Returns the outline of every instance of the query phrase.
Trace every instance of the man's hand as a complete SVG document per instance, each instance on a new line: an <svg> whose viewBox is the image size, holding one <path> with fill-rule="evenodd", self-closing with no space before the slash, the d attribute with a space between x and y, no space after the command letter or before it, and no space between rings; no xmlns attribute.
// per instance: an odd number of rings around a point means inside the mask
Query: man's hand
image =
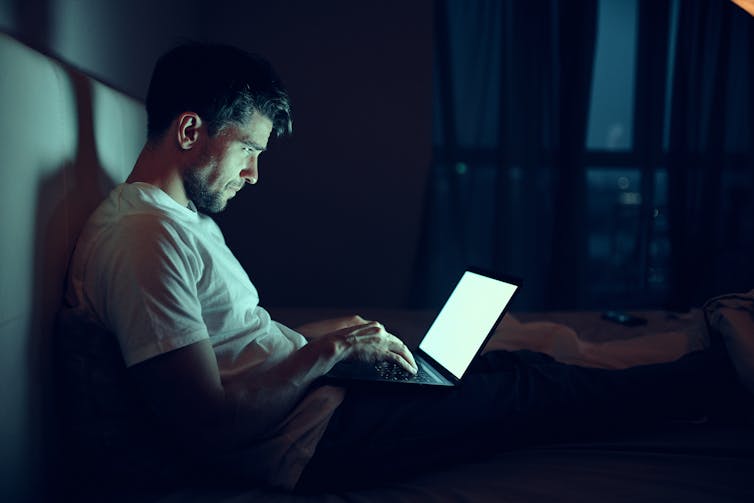
<svg viewBox="0 0 754 503"><path fill-rule="evenodd" d="M358 315L347 316L308 323L294 328L306 338L311 340L326 335L344 328L352 327L362 325L369 322Z"/></svg>
<svg viewBox="0 0 754 503"><path fill-rule="evenodd" d="M405 343L387 331L381 323L372 321L340 329L321 338L328 341L333 339L341 351L342 359L351 359L371 363L382 361L394 362L413 374L417 374L418 368L412 355Z"/></svg>

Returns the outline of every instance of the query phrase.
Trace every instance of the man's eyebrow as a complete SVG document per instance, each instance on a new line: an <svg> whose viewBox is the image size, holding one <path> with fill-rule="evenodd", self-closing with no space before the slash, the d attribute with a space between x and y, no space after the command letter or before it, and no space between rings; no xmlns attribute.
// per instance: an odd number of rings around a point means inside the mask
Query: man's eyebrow
<svg viewBox="0 0 754 503"><path fill-rule="evenodd" d="M241 142L247 146L259 151L264 151L267 149L266 148L251 140L246 139L242 139Z"/></svg>

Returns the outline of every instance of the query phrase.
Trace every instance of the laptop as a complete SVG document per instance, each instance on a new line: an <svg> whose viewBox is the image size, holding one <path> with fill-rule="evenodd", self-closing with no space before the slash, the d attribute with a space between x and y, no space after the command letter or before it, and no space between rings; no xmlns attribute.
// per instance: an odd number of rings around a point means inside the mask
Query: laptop
<svg viewBox="0 0 754 503"><path fill-rule="evenodd" d="M325 381L342 385L362 383L385 383L407 386L431 386L448 388L456 386L460 383L473 359L479 354L501 320L521 284L521 280L470 268L463 273L452 292L413 354L419 370L415 376L393 362L370 363L349 361L338 362L324 377Z"/></svg>

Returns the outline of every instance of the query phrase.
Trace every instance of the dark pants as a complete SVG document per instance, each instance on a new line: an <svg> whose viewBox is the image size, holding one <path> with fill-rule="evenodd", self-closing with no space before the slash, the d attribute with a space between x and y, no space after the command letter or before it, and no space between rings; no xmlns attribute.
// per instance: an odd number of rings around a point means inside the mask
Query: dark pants
<svg viewBox="0 0 754 503"><path fill-rule="evenodd" d="M706 350L690 354L674 362L613 370L587 368L559 363L548 356L527 351L487 353L476 360L461 385L455 390L398 390L392 386L349 390L344 401L335 413L313 457L304 471L297 487L303 492L335 488L344 489L397 480L444 466L487 456L499 451L540 444L580 440L653 427L669 421L706 415L720 396L720 391L736 384L735 376L724 351Z"/></svg>

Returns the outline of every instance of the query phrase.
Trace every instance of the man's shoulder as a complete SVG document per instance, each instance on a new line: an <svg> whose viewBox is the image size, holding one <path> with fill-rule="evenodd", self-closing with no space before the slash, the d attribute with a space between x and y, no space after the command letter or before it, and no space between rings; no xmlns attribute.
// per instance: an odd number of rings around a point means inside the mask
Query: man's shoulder
<svg viewBox="0 0 754 503"><path fill-rule="evenodd" d="M118 220L112 223L113 231L135 238L143 239L151 237L172 236L183 234L190 228L185 223L173 218L169 215L158 211L148 211L134 212L122 215Z"/></svg>
<svg viewBox="0 0 754 503"><path fill-rule="evenodd" d="M177 215L165 208L146 201L124 201L117 192L117 187L107 199L103 201L91 216L86 226L87 230L94 234L104 233L114 238L120 237L131 239L141 240L164 235L173 235L185 232L189 229L188 223Z"/></svg>
<svg viewBox="0 0 754 503"><path fill-rule="evenodd" d="M144 259L151 256L154 260L180 257L184 258L202 255L209 244L219 241L221 234L216 224L208 217L190 213L190 210L171 206L170 201L153 200L149 191L138 193L139 188L117 186L92 214L79 237L73 263L89 269L108 270L117 264Z"/></svg>

